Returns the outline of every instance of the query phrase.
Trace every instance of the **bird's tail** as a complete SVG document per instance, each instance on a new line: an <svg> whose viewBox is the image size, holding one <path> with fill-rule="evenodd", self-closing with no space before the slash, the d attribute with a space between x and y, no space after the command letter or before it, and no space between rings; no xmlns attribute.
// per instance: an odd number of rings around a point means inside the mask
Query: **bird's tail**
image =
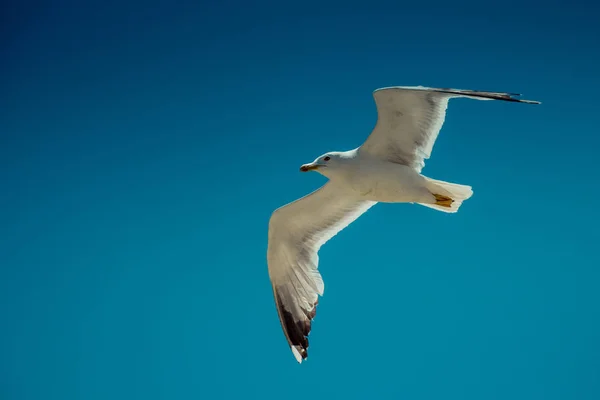
<svg viewBox="0 0 600 400"><path fill-rule="evenodd" d="M432 194L434 198L431 203L418 203L424 206L440 211L448 213L453 213L457 212L463 201L467 200L472 196L473 192L471 186L457 184L426 178L427 184L427 188Z"/></svg>

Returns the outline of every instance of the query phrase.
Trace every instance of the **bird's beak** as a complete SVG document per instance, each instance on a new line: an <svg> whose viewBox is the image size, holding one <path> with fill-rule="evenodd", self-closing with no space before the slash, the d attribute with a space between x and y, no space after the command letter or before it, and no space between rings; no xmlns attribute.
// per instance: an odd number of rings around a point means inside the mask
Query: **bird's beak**
<svg viewBox="0 0 600 400"><path fill-rule="evenodd" d="M314 163L305 164L300 167L300 171L302 172L306 172L318 169L320 166L320 165L313 162Z"/></svg>

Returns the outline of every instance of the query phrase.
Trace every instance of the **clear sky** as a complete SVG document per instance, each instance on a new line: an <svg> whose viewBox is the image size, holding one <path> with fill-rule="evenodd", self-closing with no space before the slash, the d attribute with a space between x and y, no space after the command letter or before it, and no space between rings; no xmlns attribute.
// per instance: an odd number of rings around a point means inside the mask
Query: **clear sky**
<svg viewBox="0 0 600 400"><path fill-rule="evenodd" d="M600 398L600 304L598 116L600 81L598 6L579 2L410 2L314 3L206 1L192 5L175 1L57 1L34 4L14 0L2 3L0 30L0 398L4 400L211 399L330 399L593 400ZM326 182L319 174L300 174L298 166L329 150L348 150L359 146L377 121L372 90L393 85L422 85L523 93L543 105L452 100L444 127L423 173L431 177L474 186L474 196L453 216L415 205L377 205L320 250L325 289L311 333L308 361L300 365L295 362L279 325L266 266L268 218L274 209L305 194Z"/></svg>

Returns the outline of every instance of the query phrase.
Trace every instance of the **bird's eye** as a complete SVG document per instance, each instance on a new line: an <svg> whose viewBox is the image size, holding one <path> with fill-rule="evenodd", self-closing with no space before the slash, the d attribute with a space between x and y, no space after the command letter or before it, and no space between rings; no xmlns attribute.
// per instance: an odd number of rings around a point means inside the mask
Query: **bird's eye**
<svg viewBox="0 0 600 400"><path fill-rule="evenodd" d="M326 158L325 156L323 160L325 161L329 161L330 159L329 155L328 157L327 155Z"/></svg>

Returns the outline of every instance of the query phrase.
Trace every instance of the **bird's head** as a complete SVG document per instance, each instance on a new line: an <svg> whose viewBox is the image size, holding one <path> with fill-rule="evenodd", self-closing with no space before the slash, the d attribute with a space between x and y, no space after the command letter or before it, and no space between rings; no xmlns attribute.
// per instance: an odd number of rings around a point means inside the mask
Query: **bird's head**
<svg viewBox="0 0 600 400"><path fill-rule="evenodd" d="M343 153L337 152L329 152L320 156L312 162L301 166L300 169L301 172L315 171L321 173L322 175L329 176L333 172L341 168L345 164L346 158Z"/></svg>

